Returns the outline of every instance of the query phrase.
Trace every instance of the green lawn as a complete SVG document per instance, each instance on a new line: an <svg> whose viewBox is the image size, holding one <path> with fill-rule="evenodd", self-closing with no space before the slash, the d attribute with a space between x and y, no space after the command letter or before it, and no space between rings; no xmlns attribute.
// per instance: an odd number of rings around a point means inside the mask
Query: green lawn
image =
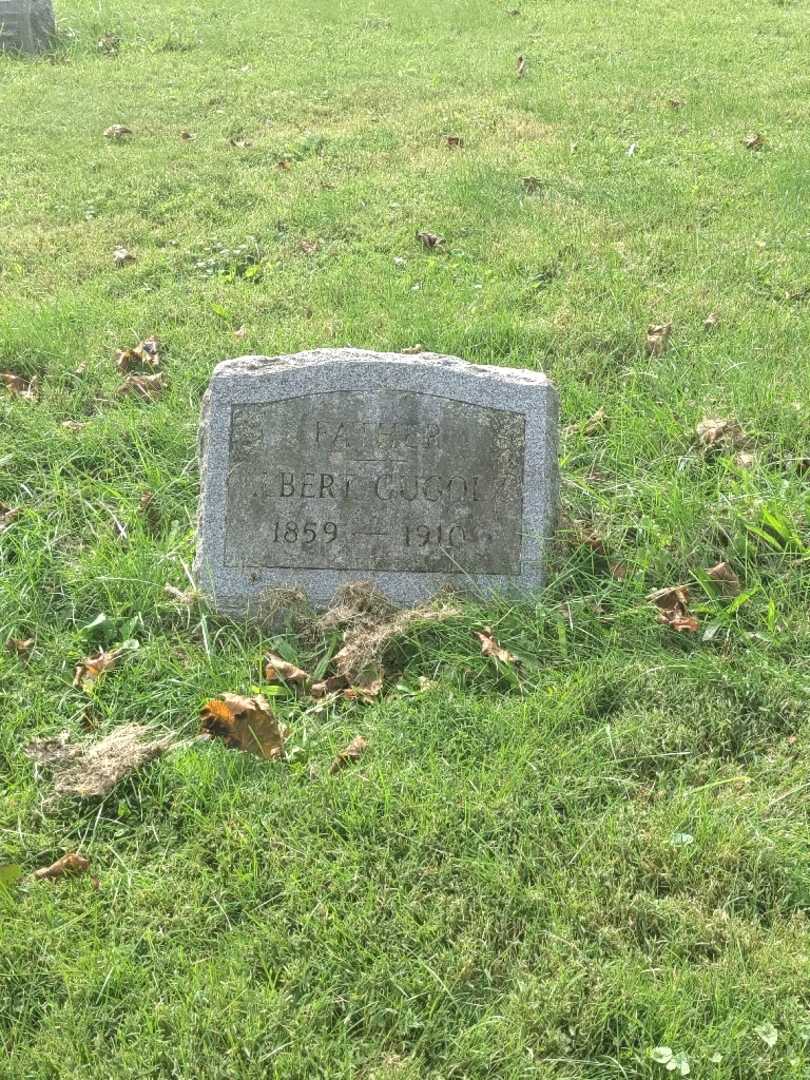
<svg viewBox="0 0 810 1080"><path fill-rule="evenodd" d="M810 0L286 0L57 0L61 38L51 58L0 57L0 371L37 379L38 401L0 390L0 502L19 511L0 536L0 638L35 638L29 662L0 648L0 863L25 875L0 891L0 1025L3 1078L374 1078L666 1078L663 1045L697 1078L810 1077L810 142ZM127 721L192 735L204 699L261 686L261 656L274 645L309 667L324 643L227 622L165 594L165 584L188 589L197 499L196 432L200 400L213 366L224 357L348 344L392 351L416 345L476 361L545 369L562 394L564 515L547 591L523 607L469 604L452 620L412 631L391 650L387 693L369 707L347 702L318 713L290 695L273 698L297 749L288 763L267 763L212 742L187 746L124 781L106 800L55 800L23 751L34 736L101 737ZM154 334L162 341L167 389L154 403L119 396L113 352ZM88 694L72 686L74 666L95 644L141 643ZM649 591L688 583L699 631L678 633L658 621ZM35 883L29 873L74 850L88 856L95 878ZM483 656L473 631L487 625L522 662L516 670ZM694 430L705 417L736 420L738 436L703 449ZM370 743L361 761L332 777L328 762L356 734ZM711 583L704 570L725 560L742 583L734 598ZM646 353L647 325L673 323L668 351ZM425 228L446 238L442 252L425 252L414 235ZM117 55L96 47L107 30L121 36ZM134 133L118 143L102 134L116 122ZM116 269L119 245L137 261Z"/></svg>

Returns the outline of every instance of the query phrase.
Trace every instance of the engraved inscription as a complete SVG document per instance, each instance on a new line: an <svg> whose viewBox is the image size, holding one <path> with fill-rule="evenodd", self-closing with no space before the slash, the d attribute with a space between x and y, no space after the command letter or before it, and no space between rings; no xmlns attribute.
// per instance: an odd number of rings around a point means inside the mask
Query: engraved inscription
<svg viewBox="0 0 810 1080"><path fill-rule="evenodd" d="M368 390L314 394L270 403L233 405L226 510L226 565L233 567L520 575L525 425L523 415L421 393L387 390Z"/></svg>

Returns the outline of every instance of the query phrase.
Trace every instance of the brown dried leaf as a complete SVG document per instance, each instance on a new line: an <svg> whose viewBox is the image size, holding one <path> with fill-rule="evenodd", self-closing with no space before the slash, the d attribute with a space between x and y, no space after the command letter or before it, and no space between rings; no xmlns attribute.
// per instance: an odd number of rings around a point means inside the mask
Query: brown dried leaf
<svg viewBox="0 0 810 1080"><path fill-rule="evenodd" d="M354 680L349 688L344 690L342 695L345 700L356 700L367 703L379 696L382 690L384 681L384 671L380 665L371 665Z"/></svg>
<svg viewBox="0 0 810 1080"><path fill-rule="evenodd" d="M699 622L689 611L688 607L689 599L689 589L685 584L656 590L646 597L659 609L659 621L669 626L678 632L688 631L696 633L699 628Z"/></svg>
<svg viewBox="0 0 810 1080"><path fill-rule="evenodd" d="M122 140L133 135L132 129L120 124L114 124L107 128L104 132L105 137L112 140Z"/></svg>
<svg viewBox="0 0 810 1080"><path fill-rule="evenodd" d="M749 440L739 423L734 418L705 418L696 427L696 432L700 445L706 448L720 446L735 448L745 447Z"/></svg>
<svg viewBox="0 0 810 1080"><path fill-rule="evenodd" d="M368 745L367 740L361 736L356 736L349 745L339 752L331 764L329 771L330 775L334 775L351 763L356 762L366 750Z"/></svg>
<svg viewBox="0 0 810 1080"><path fill-rule="evenodd" d="M233 137L228 140L228 145L236 149L247 149L252 147L253 145L251 141L243 137Z"/></svg>
<svg viewBox="0 0 810 1080"><path fill-rule="evenodd" d="M675 98L669 99L668 105L675 110L682 108L686 104L683 100Z"/></svg>
<svg viewBox="0 0 810 1080"><path fill-rule="evenodd" d="M659 357L663 355L667 349L672 329L672 323L665 324L651 324L648 328L646 336L646 350L649 356Z"/></svg>
<svg viewBox="0 0 810 1080"><path fill-rule="evenodd" d="M11 524L16 517L22 512L20 507L11 507L4 503L0 502L0 533L4 532Z"/></svg>
<svg viewBox="0 0 810 1080"><path fill-rule="evenodd" d="M765 146L765 141L763 137L760 133L749 133L744 137L743 142L747 149L756 151L761 149Z"/></svg>
<svg viewBox="0 0 810 1080"><path fill-rule="evenodd" d="M739 577L727 562L721 561L714 566L706 570L707 576L713 581L720 585L722 591L725 595L732 596L738 595L741 591L741 583Z"/></svg>
<svg viewBox="0 0 810 1080"><path fill-rule="evenodd" d="M527 62L524 56L521 55L517 57L516 68L517 77L520 78L524 77L527 69Z"/></svg>
<svg viewBox="0 0 810 1080"><path fill-rule="evenodd" d="M73 686L88 692L100 677L115 666L126 650L120 648L107 651L101 650L98 656L86 658L76 665Z"/></svg>
<svg viewBox="0 0 810 1080"><path fill-rule="evenodd" d="M444 245L445 241L441 236L428 231L421 230L416 232L416 237L427 250L434 250Z"/></svg>
<svg viewBox="0 0 810 1080"><path fill-rule="evenodd" d="M109 55L117 55L121 42L120 37L112 31L105 33L97 42L97 46L98 50Z"/></svg>
<svg viewBox="0 0 810 1080"><path fill-rule="evenodd" d="M119 268L136 261L136 256L125 247L117 247L113 253L113 259L115 266Z"/></svg>
<svg viewBox="0 0 810 1080"><path fill-rule="evenodd" d="M403 348L401 351L403 355L418 355L425 352L424 346L420 343L412 346Z"/></svg>
<svg viewBox="0 0 810 1080"><path fill-rule="evenodd" d="M135 396L147 401L155 400L167 386L163 372L155 374L128 375L116 392L122 396Z"/></svg>
<svg viewBox="0 0 810 1080"><path fill-rule="evenodd" d="M25 639L18 639L9 637L5 643L6 650L13 655L16 655L21 661L27 661L35 643L35 638Z"/></svg>
<svg viewBox="0 0 810 1080"><path fill-rule="evenodd" d="M444 142L449 149L460 149L464 147L464 142L463 138L457 135L448 134L444 136Z"/></svg>
<svg viewBox="0 0 810 1080"><path fill-rule="evenodd" d="M160 366L161 361L160 350L160 344L157 338L153 336L146 339L133 348L116 350L116 367L120 374L125 374L134 369L156 371Z"/></svg>
<svg viewBox="0 0 810 1080"><path fill-rule="evenodd" d="M233 331L233 335L236 339L241 340L245 339L247 335L248 331L244 325L243 325Z"/></svg>
<svg viewBox="0 0 810 1080"><path fill-rule="evenodd" d="M72 420L66 420L61 423L61 428L74 432L78 432L83 430L89 425L85 422L81 422Z"/></svg>
<svg viewBox="0 0 810 1080"><path fill-rule="evenodd" d="M331 695L335 695L348 686L348 680L345 676L337 675L313 684L310 688L310 693L313 698L319 700Z"/></svg>
<svg viewBox="0 0 810 1080"><path fill-rule="evenodd" d="M196 136L190 131L185 129L180 131L180 137L181 141L192 141Z"/></svg>
<svg viewBox="0 0 810 1080"><path fill-rule="evenodd" d="M292 162L287 158L281 158L276 164L276 168L282 171L286 172L291 170L292 166Z"/></svg>
<svg viewBox="0 0 810 1080"><path fill-rule="evenodd" d="M197 600L199 596L196 590L183 591L168 583L164 585L164 594L185 606L192 606Z"/></svg>
<svg viewBox="0 0 810 1080"><path fill-rule="evenodd" d="M506 649L492 636L492 629L485 626L483 632L474 631L474 633L481 643L481 652L485 656L494 658L504 663L512 664L517 662L518 658L512 654Z"/></svg>
<svg viewBox="0 0 810 1080"><path fill-rule="evenodd" d="M735 455L734 461L737 466L741 468L748 469L753 468L756 460L755 455L749 452L741 451Z"/></svg>
<svg viewBox="0 0 810 1080"><path fill-rule="evenodd" d="M600 433L608 428L609 424L604 407L600 407L586 422L583 428L583 434L590 437Z"/></svg>
<svg viewBox="0 0 810 1080"><path fill-rule="evenodd" d="M223 694L221 699L210 700L203 705L201 716L201 728L203 733L222 739L228 747L251 753L266 760L278 759L283 756L286 731L274 716L266 699L261 694L251 698L233 694Z"/></svg>
<svg viewBox="0 0 810 1080"><path fill-rule="evenodd" d="M35 401L38 395L37 379L34 377L29 380L14 373L10 372L0 372L0 380L12 396L18 396L26 400Z"/></svg>
<svg viewBox="0 0 810 1080"><path fill-rule="evenodd" d="M704 329L708 331L713 329L718 325L720 320L717 312L711 312L703 322Z"/></svg>
<svg viewBox="0 0 810 1080"><path fill-rule="evenodd" d="M526 176L521 179L522 187L527 194L536 194L540 192L545 188L546 184L541 178L534 176Z"/></svg>
<svg viewBox="0 0 810 1080"><path fill-rule="evenodd" d="M265 658L265 680L270 683L281 681L301 686L307 685L311 679L308 673L293 664L286 661L281 657L271 652Z"/></svg>
<svg viewBox="0 0 810 1080"><path fill-rule="evenodd" d="M90 864L88 859L76 853L71 853L64 856L51 865L34 871L32 877L37 880L55 880L65 876L78 876L88 871Z"/></svg>

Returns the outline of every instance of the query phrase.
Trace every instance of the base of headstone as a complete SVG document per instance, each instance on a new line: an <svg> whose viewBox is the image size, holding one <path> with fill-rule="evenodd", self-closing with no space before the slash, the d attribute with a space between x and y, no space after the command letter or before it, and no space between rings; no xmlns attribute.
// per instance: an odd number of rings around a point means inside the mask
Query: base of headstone
<svg viewBox="0 0 810 1080"><path fill-rule="evenodd" d="M349 348L317 350L292 356L240 358L217 366L204 400L200 445L202 480L196 571L198 585L220 612L233 616L261 615L277 589L301 589L315 606L326 606L340 587L366 580L399 605L417 604L448 588L479 595L526 596L542 584L545 547L554 527L558 498L558 397L545 375L525 369L475 365L453 357L373 353Z"/></svg>
<svg viewBox="0 0 810 1080"><path fill-rule="evenodd" d="M40 52L48 48L55 32L55 21L52 0L0 0L0 50L32 54Z"/></svg>

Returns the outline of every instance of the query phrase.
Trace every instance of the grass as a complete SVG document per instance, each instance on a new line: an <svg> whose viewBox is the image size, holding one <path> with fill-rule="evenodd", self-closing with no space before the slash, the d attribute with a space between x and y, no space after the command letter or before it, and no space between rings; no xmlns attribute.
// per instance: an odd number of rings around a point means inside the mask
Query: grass
<svg viewBox="0 0 810 1080"><path fill-rule="evenodd" d="M809 629L808 494L810 431L808 168L810 4L805 0L572 3L556 0L294 3L60 0L61 39L51 58L0 58L0 369L39 379L40 401L0 396L0 500L22 511L0 538L0 638L36 638L30 662L0 652L0 862L29 872L74 849L88 856L97 879L0 887L0 1025L9 1080L54 1077L636 1078L670 1076L651 1050L668 1045L702 1078L805 1077L810 1071ZM378 703L312 714L291 698L275 699L299 749L289 765L269 765L210 743L172 753L97 801L54 804L23 751L35 734L106 732L129 720L191 734L203 699L259 684L270 633L172 602L163 585L188 588L197 492L195 445L199 401L214 364L225 356L344 344L394 350L418 344L480 362L543 368L558 382L564 408L564 511L576 524L559 538L547 591L522 607L468 604L457 618L403 640L388 661L401 678ZM169 389L151 405L118 397L113 351L155 333L163 340ZM74 664L99 642L138 638L141 647L87 695L71 687ZM701 631L679 635L656 621L649 590L688 581ZM735 418L749 436L750 460L696 446L695 425L710 416ZM481 655L472 631L487 624L524 661L517 674ZM361 763L329 777L330 757L358 733L370 741ZM723 597L702 571L725 559L743 582L739 598ZM646 325L672 321L671 348L657 359L644 353ZM417 228L446 237L443 254L421 251ZM304 664L313 657L292 633L280 643ZM116 122L135 132L119 145L101 134ZM95 45L111 29L122 39L117 56ZM111 252L123 244L137 262L115 270ZM589 436L586 422L601 406L608 423ZM137 509L144 491L155 493L150 517Z"/></svg>

